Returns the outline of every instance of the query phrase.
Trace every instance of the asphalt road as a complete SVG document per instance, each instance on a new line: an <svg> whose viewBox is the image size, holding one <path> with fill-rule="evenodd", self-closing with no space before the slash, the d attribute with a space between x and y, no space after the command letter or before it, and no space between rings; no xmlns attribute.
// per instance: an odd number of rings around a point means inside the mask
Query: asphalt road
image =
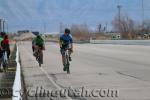
<svg viewBox="0 0 150 100"><path fill-rule="evenodd" d="M46 43L46 49L44 52L44 63L41 69L38 64L32 54L31 42L23 42L19 43L19 47L21 60L22 70L25 82L25 87L29 90L35 90L41 88L47 90L55 90L68 89L68 88L81 90L82 86L86 90L90 91L97 90L101 90L101 92L90 92L91 97L87 97L84 95L75 98L70 96L61 97L57 97L52 96L52 98L48 97L43 97L39 96L39 91L37 97L33 96L36 93L29 91L28 100L67 100L65 99L72 100L150 100L150 60L149 62L150 54L150 46L126 45L92 44L74 44L74 52L72 56L72 60L70 68L71 68L71 74L66 74L66 72L63 72L63 67L61 61L61 57L58 44L54 43ZM117 95L113 96L107 95L108 91L113 89ZM97 95L99 97L93 97Z"/></svg>

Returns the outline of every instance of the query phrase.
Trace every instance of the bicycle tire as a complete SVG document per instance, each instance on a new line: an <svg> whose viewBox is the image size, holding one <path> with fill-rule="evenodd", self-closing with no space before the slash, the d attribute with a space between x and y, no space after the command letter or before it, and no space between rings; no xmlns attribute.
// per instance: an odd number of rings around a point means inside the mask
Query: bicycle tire
<svg viewBox="0 0 150 100"><path fill-rule="evenodd" d="M37 51L35 56L37 61L39 65L40 68L41 66L41 60L39 50Z"/></svg>
<svg viewBox="0 0 150 100"><path fill-rule="evenodd" d="M39 67L41 67L41 63L39 63Z"/></svg>
<svg viewBox="0 0 150 100"><path fill-rule="evenodd" d="M70 74L70 66L69 68L70 64L67 64L67 74Z"/></svg>
<svg viewBox="0 0 150 100"><path fill-rule="evenodd" d="M69 57L70 56L66 55L66 61L67 59L66 64L67 70L67 74L70 74L70 70L69 66L70 68Z"/></svg>
<svg viewBox="0 0 150 100"><path fill-rule="evenodd" d="M42 59L40 55L40 53L38 59L39 67L41 67L42 63Z"/></svg>
<svg viewBox="0 0 150 100"><path fill-rule="evenodd" d="M39 55L38 59L39 67L41 67L41 60L39 59L41 59Z"/></svg>

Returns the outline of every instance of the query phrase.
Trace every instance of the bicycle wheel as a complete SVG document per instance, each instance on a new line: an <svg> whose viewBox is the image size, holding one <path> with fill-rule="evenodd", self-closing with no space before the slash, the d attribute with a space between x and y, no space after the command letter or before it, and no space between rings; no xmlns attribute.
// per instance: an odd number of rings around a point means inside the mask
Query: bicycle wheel
<svg viewBox="0 0 150 100"><path fill-rule="evenodd" d="M67 71L67 74L70 74L70 68L69 57L70 56L66 55L66 65L67 69L66 67Z"/></svg>
<svg viewBox="0 0 150 100"><path fill-rule="evenodd" d="M41 57L39 53L37 59L38 59L39 67L41 67Z"/></svg>
<svg viewBox="0 0 150 100"><path fill-rule="evenodd" d="M41 64L39 60L39 67L41 67Z"/></svg>
<svg viewBox="0 0 150 100"><path fill-rule="evenodd" d="M69 68L70 64L67 64L67 74L70 74L70 66Z"/></svg>
<svg viewBox="0 0 150 100"><path fill-rule="evenodd" d="M39 52L38 56L39 55L38 59L39 67L40 65L40 68L43 63L43 56L42 51L39 51Z"/></svg>

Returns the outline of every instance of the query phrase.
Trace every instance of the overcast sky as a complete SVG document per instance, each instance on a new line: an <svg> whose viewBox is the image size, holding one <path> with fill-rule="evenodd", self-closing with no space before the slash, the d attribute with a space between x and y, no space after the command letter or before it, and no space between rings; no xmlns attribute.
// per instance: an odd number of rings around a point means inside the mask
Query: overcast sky
<svg viewBox="0 0 150 100"><path fill-rule="evenodd" d="M123 13L129 15L132 19L140 22L142 19L142 0L0 0L0 18L4 18L7 20L9 27L9 31L15 31L23 29L31 29L34 31L44 31L44 26L46 26L46 31L49 32L55 32L59 31L60 23L62 23L66 25L77 24L86 24L92 28L95 28L97 24L101 23L105 25L107 22L108 26L108 29L111 29L111 22L114 17L117 13L117 5L119 4L122 6L121 11ZM144 2L144 14L145 19L150 19L150 0L143 0Z"/></svg>

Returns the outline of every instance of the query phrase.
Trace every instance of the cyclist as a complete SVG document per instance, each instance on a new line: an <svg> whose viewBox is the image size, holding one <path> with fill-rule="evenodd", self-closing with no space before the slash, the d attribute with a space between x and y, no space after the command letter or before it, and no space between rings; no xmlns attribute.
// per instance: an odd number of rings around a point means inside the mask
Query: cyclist
<svg viewBox="0 0 150 100"><path fill-rule="evenodd" d="M35 48L34 53L35 57L39 49L39 52L41 56L41 64L43 64L43 54L42 50L45 50L44 41L42 37L40 36L42 35L37 35L37 36L34 41L35 41Z"/></svg>
<svg viewBox="0 0 150 100"><path fill-rule="evenodd" d="M7 57L9 60L10 52L10 47L9 42L8 35L5 35L3 41L1 43L2 49L6 51L7 53Z"/></svg>
<svg viewBox="0 0 150 100"><path fill-rule="evenodd" d="M0 33L0 68L1 66L3 54L3 52L1 44L3 40L3 34L5 33L1 32ZM0 69L1 71L1 67Z"/></svg>
<svg viewBox="0 0 150 100"><path fill-rule="evenodd" d="M73 41L72 37L70 33L70 29L66 28L64 33L60 35L59 43L60 47L60 51L62 56L62 62L64 67L63 70L66 71L65 58L65 50L68 49L69 49L69 59L71 62L71 57L70 56L72 52L73 54Z"/></svg>
<svg viewBox="0 0 150 100"><path fill-rule="evenodd" d="M5 32L1 32L0 35L0 58L2 58L3 52L3 45L4 47L3 42L4 38L6 34Z"/></svg>

